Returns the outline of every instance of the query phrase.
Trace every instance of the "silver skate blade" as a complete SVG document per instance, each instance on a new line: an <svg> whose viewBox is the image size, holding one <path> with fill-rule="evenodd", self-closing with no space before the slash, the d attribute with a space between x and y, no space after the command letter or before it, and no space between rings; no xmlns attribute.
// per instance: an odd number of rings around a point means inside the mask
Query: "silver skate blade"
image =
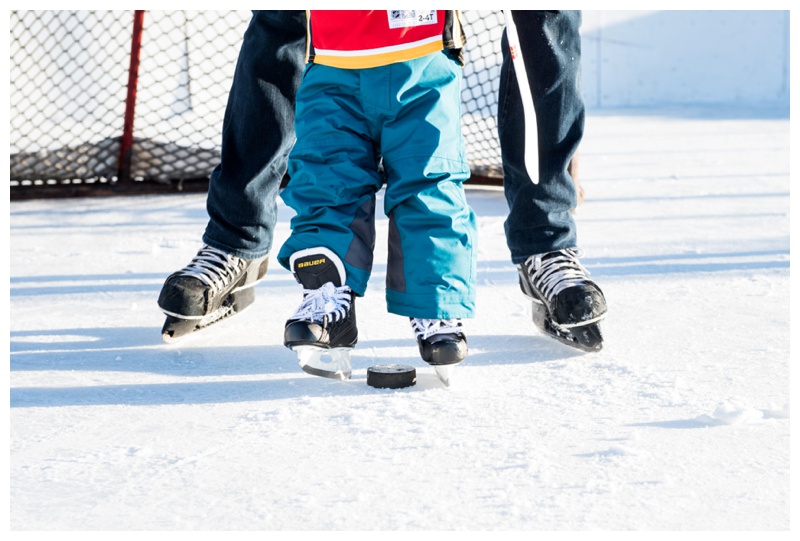
<svg viewBox="0 0 800 541"><path fill-rule="evenodd" d="M296 346L291 349L297 353L299 365L303 371L312 375L328 378L342 380L347 380L351 378L352 370L350 360L350 352L352 348L338 348L326 349L313 346Z"/></svg>
<svg viewBox="0 0 800 541"><path fill-rule="evenodd" d="M437 376L447 388L450 386L452 380L452 376L454 372L455 364L449 365L437 365L433 367Z"/></svg>
<svg viewBox="0 0 800 541"><path fill-rule="evenodd" d="M190 334L196 330L197 326L198 320L194 319L183 319L171 316L168 315L162 329L162 340L166 343L173 343L177 342L182 338Z"/></svg>

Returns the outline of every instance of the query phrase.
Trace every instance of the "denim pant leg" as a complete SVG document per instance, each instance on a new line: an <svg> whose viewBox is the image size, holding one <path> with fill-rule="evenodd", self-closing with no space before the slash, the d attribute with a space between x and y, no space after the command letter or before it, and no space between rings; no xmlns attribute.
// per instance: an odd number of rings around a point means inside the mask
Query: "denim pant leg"
<svg viewBox="0 0 800 541"><path fill-rule="evenodd" d="M288 154L294 142L294 115L295 95L300 83L305 62L305 43L306 31L304 11L254 11L241 47L223 121L220 162L211 174L207 202L209 221L203 239L205 243L240 257L255 258L267 254L271 250L277 214L276 199L282 179L286 171Z"/></svg>
<svg viewBox="0 0 800 541"><path fill-rule="evenodd" d="M507 38L503 33L503 58L498 105L498 128L504 172L504 188L510 211L505 226L507 241L514 264L519 264L531 255L576 246L577 240L575 225L571 212L577 204L576 189L566 168L583 135L585 111L580 82L580 11L512 11L536 112L539 156L539 183L534 186L525 168L524 117L519 88L508 49Z"/></svg>

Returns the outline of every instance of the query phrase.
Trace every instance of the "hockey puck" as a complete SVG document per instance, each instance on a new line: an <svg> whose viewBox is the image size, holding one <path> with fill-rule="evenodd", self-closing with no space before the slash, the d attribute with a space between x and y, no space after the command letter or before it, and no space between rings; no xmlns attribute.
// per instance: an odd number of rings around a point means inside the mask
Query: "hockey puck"
<svg viewBox="0 0 800 541"><path fill-rule="evenodd" d="M414 367L403 365L391 364L393 365L379 365L368 368L367 373L367 383L370 387L397 389L415 385L416 381L416 371Z"/></svg>

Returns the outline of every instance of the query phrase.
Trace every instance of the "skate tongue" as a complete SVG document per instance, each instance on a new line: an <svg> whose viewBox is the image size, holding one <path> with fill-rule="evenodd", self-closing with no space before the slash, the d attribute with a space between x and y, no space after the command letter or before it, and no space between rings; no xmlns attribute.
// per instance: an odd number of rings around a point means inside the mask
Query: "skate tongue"
<svg viewBox="0 0 800 541"><path fill-rule="evenodd" d="M345 284L345 271L340 259L331 251L323 247L319 247L295 252L290 258L290 266L298 282L306 289L319 289L329 281L337 288Z"/></svg>

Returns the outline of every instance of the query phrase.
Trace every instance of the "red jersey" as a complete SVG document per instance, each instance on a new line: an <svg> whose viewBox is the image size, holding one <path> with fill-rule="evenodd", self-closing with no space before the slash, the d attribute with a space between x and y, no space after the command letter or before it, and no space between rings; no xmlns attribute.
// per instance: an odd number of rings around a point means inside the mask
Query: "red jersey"
<svg viewBox="0 0 800 541"><path fill-rule="evenodd" d="M466 40L458 10L308 10L307 62L351 69L370 68L413 59L446 49L462 49Z"/></svg>

